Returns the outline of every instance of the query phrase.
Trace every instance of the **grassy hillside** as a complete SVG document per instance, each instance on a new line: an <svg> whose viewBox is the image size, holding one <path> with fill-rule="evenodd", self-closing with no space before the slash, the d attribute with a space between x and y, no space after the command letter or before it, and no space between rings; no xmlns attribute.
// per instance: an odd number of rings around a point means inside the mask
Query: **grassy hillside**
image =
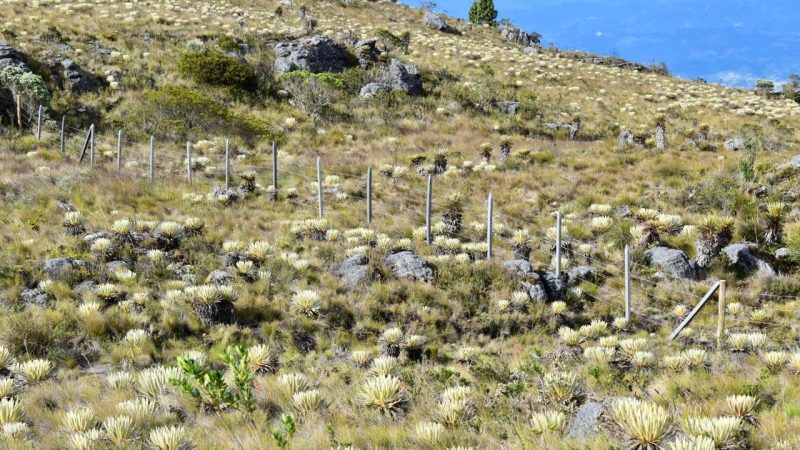
<svg viewBox="0 0 800 450"><path fill-rule="evenodd" d="M35 138L38 101L22 97L20 128L13 100L0 105L0 424L0 442L7 448L271 448L790 449L800 445L797 407L800 222L797 206L799 168L786 163L797 154L799 104L743 91L586 62L583 55L542 48L536 55L503 40L498 30L447 19L457 34L427 28L422 11L384 2L188 2L4 2L1 39L19 51L47 88L41 139ZM340 73L276 75L273 44L320 33L349 48L356 39L376 37L382 58L366 69L354 63ZM419 67L424 93L418 97L392 92L360 99L361 86L383 78L391 58ZM718 280L726 280L725 333L717 338L717 295L674 341L667 337ZM99 78L92 92L76 94L62 75L65 58ZM416 281L399 277L392 257L405 250L424 258ZM650 254L662 248L678 249L687 277L659 266ZM631 246L633 317L624 321L624 246ZM424 242L426 175L432 174L433 243ZM486 199L494 197L493 258L486 260ZM554 276L557 212L563 214L562 277ZM94 164L77 161L91 124L96 127ZM520 278L504 264L529 252L531 269ZM366 224L366 173L373 168L373 222ZM316 158L322 162L324 219L318 219ZM737 265L722 249L732 243L751 243ZM272 142L278 146L279 184L271 187ZM230 140L230 189L225 191L225 139ZM193 150L193 182L186 181L186 143ZM495 103L519 101L517 114L506 114ZM148 180L150 135L154 143L153 183ZM65 152L60 152L61 117L65 117ZM69 258L73 266L57 270L55 258ZM663 127L666 146L659 149L656 128ZM117 168L117 137L122 130L122 157ZM618 145L622 131L630 130L631 143ZM343 271L362 282L349 287ZM347 258L357 269L338 267Z"/></svg>

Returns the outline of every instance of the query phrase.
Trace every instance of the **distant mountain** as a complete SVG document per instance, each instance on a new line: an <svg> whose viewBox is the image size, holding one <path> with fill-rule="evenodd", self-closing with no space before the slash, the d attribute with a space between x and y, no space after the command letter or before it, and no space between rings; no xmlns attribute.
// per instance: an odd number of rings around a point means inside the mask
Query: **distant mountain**
<svg viewBox="0 0 800 450"><path fill-rule="evenodd" d="M551 43L560 48L617 56L642 63L666 62L673 74L687 78L700 78L733 86L752 87L757 78L766 78L779 82L784 80L792 73L800 73L800 30L797 26L797 7L795 2L786 0L759 2L747 0L661 0L645 2L632 0L494 0L501 18L509 18L519 26L542 34L545 46ZM472 0L440 0L436 8L455 16L464 17ZM407 4L419 5L419 0L404 0Z"/></svg>

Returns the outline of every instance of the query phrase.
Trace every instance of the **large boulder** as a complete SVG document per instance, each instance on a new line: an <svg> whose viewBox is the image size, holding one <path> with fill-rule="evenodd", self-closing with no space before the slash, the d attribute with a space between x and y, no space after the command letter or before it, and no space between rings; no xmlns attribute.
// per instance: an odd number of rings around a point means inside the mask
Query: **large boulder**
<svg viewBox="0 0 800 450"><path fill-rule="evenodd" d="M332 273L339 277L347 289L353 289L358 286L370 284L373 280L368 266L369 260L365 255L357 254L345 260L340 264L332 269Z"/></svg>
<svg viewBox="0 0 800 450"><path fill-rule="evenodd" d="M734 243L723 248L722 252L725 256L730 266L745 274L756 272L764 276L774 276L776 273L771 264L760 257L757 247L753 245L745 243Z"/></svg>
<svg viewBox="0 0 800 450"><path fill-rule="evenodd" d="M402 91L412 96L420 95L424 92L421 77L416 66L409 64L405 64L396 59L392 59L387 70L384 71L380 81L373 82L366 85L361 89L360 98L368 98L377 93L395 91Z"/></svg>
<svg viewBox="0 0 800 450"><path fill-rule="evenodd" d="M43 269L51 279L59 279L68 276L72 271L89 270L90 266L88 262L84 260L65 257L57 258L49 259L44 262Z"/></svg>
<svg viewBox="0 0 800 450"><path fill-rule="evenodd" d="M95 76L84 70L74 61L70 59L66 59L61 62L63 69L63 74L64 88L76 94L80 94L97 91L101 84L100 80Z"/></svg>
<svg viewBox="0 0 800 450"><path fill-rule="evenodd" d="M303 70L314 73L329 72L341 72L350 65L351 56L346 49L328 37L321 35L316 35L312 37L279 43L274 46L275 55L274 72L278 75L297 70Z"/></svg>
<svg viewBox="0 0 800 450"><path fill-rule="evenodd" d="M676 277L680 278L693 280L697 278L697 272L694 265L686 254L681 250L664 247L655 247L646 251L646 256L649 264Z"/></svg>
<svg viewBox="0 0 800 450"><path fill-rule="evenodd" d="M354 44L353 49L355 55L358 60L359 64L362 68L367 68L378 62L381 52L377 45L377 39L372 38L370 39L363 39L359 40Z"/></svg>
<svg viewBox="0 0 800 450"><path fill-rule="evenodd" d="M20 52L15 48L4 42L0 41L0 71L9 66L16 66L29 73L30 69L24 61Z"/></svg>
<svg viewBox="0 0 800 450"><path fill-rule="evenodd" d="M524 47L528 47L534 45L538 45L540 42L540 36L536 33L528 33L520 28L506 23L501 30L501 37L508 42L520 45Z"/></svg>
<svg viewBox="0 0 800 450"><path fill-rule="evenodd" d="M423 20L426 26L435 30L447 33L459 34L458 30L449 25L445 19L444 15L440 13L434 11L426 10L423 16Z"/></svg>
<svg viewBox="0 0 800 450"><path fill-rule="evenodd" d="M433 270L424 259L410 251L402 251L385 257L384 261L391 270L396 278L430 282L433 280Z"/></svg>

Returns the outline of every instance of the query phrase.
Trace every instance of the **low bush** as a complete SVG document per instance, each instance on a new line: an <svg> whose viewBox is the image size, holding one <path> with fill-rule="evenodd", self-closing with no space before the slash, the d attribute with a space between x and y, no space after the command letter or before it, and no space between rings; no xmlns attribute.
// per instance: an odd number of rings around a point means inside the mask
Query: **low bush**
<svg viewBox="0 0 800 450"><path fill-rule="evenodd" d="M198 83L226 87L249 92L255 92L258 88L257 78L252 68L246 63L236 58L227 56L215 51L206 50L201 52L187 52L182 54L178 61L178 69L180 73Z"/></svg>

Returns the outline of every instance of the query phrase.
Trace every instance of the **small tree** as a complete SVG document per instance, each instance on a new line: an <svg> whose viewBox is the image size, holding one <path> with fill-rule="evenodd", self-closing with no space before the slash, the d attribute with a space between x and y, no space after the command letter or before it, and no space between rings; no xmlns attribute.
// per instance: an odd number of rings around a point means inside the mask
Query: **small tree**
<svg viewBox="0 0 800 450"><path fill-rule="evenodd" d="M468 18L471 23L476 24L486 24L495 25L498 13L494 6L493 0L474 0L474 1L468 12Z"/></svg>
<svg viewBox="0 0 800 450"><path fill-rule="evenodd" d="M756 80L755 89L758 93L764 95L768 95L773 92L775 86L772 81L763 79Z"/></svg>
<svg viewBox="0 0 800 450"><path fill-rule="evenodd" d="M16 66L6 66L0 73L0 87L4 87L10 90L13 95L18 107L25 106L25 108L32 111L39 105L48 106L51 100L51 96L42 77Z"/></svg>

